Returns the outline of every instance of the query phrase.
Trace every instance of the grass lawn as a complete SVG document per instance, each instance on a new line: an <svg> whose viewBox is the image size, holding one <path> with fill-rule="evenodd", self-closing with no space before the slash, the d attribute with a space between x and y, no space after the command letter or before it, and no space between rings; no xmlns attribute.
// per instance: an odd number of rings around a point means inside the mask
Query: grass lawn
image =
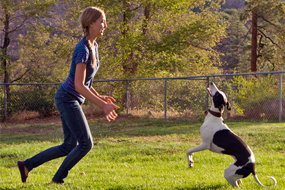
<svg viewBox="0 0 285 190"><path fill-rule="evenodd" d="M99 189L116 190L139 189L165 189L174 190L233 189L223 177L224 171L234 160L229 156L213 153L207 150L194 154L194 168L187 168L186 150L200 144L201 140L199 129L203 121L170 120L166 121L147 119L133 119L129 120L117 121L110 123L95 120L89 123L94 140L94 147L69 173L64 185L48 185L57 169L64 158L56 159L44 164L30 172L27 184L21 183L20 174L16 165L17 160L24 160L47 148L60 144L63 136L61 126L57 124L41 125L27 125L7 126L3 127L0 144L0 190L43 189ZM270 189L285 189L285 124L276 122L264 122L226 121L227 125L249 145L255 154L256 162L256 172L259 179L264 185L269 185L273 182L265 176L274 176L277 181L277 186ZM255 182L251 175L244 179L241 188L246 190L259 189L264 189Z"/></svg>

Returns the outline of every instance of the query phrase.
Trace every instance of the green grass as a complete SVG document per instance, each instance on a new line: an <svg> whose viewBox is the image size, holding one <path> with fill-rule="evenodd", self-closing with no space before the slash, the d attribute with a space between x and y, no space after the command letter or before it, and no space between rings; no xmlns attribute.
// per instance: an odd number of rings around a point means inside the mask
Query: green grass
<svg viewBox="0 0 285 190"><path fill-rule="evenodd" d="M24 160L45 149L62 143L62 131L60 125L29 125L5 126L6 132L1 134L0 149L0 189L14 190L29 189L98 189L117 190L138 189L201 190L233 189L223 177L223 172L234 160L229 156L213 153L207 150L194 154L194 168L187 168L186 150L201 143L200 131L201 121L185 121L177 120L165 121L146 119L133 119L129 121L124 121L109 123L98 121L91 122L90 126L94 140L94 147L91 152L80 161L70 172L64 185L48 185L63 159L56 159L42 165L31 172L27 184L21 183L19 171L16 165L17 160ZM285 189L285 179L284 175L285 167L284 161L285 151L285 128L284 123L262 122L240 122L226 121L227 125L249 145L255 154L256 160L256 172L261 182L265 185L269 185L273 182L265 176L274 176L277 181L277 186L271 189ZM244 179L241 189L265 189L258 186L251 175ZM79 175L82 171L87 175Z"/></svg>

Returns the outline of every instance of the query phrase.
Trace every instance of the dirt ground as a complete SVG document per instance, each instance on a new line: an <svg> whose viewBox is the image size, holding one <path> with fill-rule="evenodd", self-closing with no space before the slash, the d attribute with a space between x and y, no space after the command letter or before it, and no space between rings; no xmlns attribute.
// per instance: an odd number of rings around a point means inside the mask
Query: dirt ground
<svg viewBox="0 0 285 190"><path fill-rule="evenodd" d="M54 115L52 116L43 118L43 117L32 118L19 121L20 120L9 120L5 122L1 122L0 125L2 127L8 126L23 125L40 124L61 124L61 120L59 115ZM89 122L95 120L99 120L103 122L105 118L103 116L99 117L95 117L91 115L87 115L86 117L88 121ZM126 119L126 117L119 117L115 119L120 121Z"/></svg>
<svg viewBox="0 0 285 190"><path fill-rule="evenodd" d="M28 133L32 130L33 131L37 130L37 127L27 127L23 129L22 127L19 127L19 125L26 125L45 124L52 124L59 125L61 124L61 120L59 114L58 114L48 117L37 117L20 120L13 120L11 119L5 122L1 122L0 125L0 136L5 134L6 133L16 133L20 131L22 132L20 133ZM104 116L105 115L102 115L94 117L94 115L86 115L86 117L89 123L96 120L97 121L106 123L108 122ZM124 115L119 115L116 119L117 122L128 120L135 120L140 118L138 116ZM53 127L43 129L42 127L40 130L53 130Z"/></svg>
<svg viewBox="0 0 285 190"><path fill-rule="evenodd" d="M24 133L29 133L32 131L38 130L37 129L37 127L29 127L22 129L24 128L17 126L19 125L46 124L54 124L59 125L61 124L61 120L59 115L54 115L50 117L44 117L46 118L41 117L31 118L19 121L20 120L9 120L5 122L1 122L0 125L0 135L4 135L6 133L15 133L19 132ZM42 133L43 131L44 130L53 130L53 127L48 127L50 128L43 128L39 129ZM89 122L95 119L91 116L87 116L87 119Z"/></svg>
<svg viewBox="0 0 285 190"><path fill-rule="evenodd" d="M1 126L11 126L23 124L23 125L36 124L48 124L52 123L59 124L61 122L60 117L61 116L56 115L52 115L54 116L42 118L42 117L31 118L22 120L11 120L11 119L7 121L3 122L1 122Z"/></svg>

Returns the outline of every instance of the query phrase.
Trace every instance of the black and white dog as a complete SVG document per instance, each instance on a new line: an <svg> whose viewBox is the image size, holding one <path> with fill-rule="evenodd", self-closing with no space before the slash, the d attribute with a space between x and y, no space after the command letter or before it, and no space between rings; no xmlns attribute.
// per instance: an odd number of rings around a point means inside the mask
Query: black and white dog
<svg viewBox="0 0 285 190"><path fill-rule="evenodd" d="M206 116L203 124L200 129L202 139L202 143L198 146L194 148L190 149L186 152L189 167L193 167L194 163L193 158L193 153L195 152L202 151L207 149L213 152L231 155L235 160L224 172L224 176L229 183L234 187L238 187L241 182L241 178L245 178L252 173L256 182L260 185L264 187L258 179L255 173L255 159L254 155L252 151L249 147L242 139L232 132L224 122L222 116L225 105L228 110L231 110L230 104L227 99L226 95L216 87L216 85L212 82L207 90L212 99L212 103L211 108L206 111ZM268 176L270 178L274 181L274 186L277 183L275 178Z"/></svg>

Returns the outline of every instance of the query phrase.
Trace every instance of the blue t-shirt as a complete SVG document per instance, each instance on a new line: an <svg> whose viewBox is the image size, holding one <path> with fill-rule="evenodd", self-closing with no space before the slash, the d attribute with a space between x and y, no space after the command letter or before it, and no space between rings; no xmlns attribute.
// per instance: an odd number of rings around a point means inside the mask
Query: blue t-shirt
<svg viewBox="0 0 285 190"><path fill-rule="evenodd" d="M69 75L65 81L61 85L64 90L69 93L73 95L79 102L81 104L85 101L85 97L78 93L75 89L74 81L75 77L76 64L80 62L86 64L86 78L84 84L90 89L95 75L99 68L100 64L98 50L98 45L95 41L94 43L95 49L96 63L94 68L92 68L92 58L91 49L89 48L85 37L84 36L81 40L75 47L72 57L71 67L70 68Z"/></svg>

